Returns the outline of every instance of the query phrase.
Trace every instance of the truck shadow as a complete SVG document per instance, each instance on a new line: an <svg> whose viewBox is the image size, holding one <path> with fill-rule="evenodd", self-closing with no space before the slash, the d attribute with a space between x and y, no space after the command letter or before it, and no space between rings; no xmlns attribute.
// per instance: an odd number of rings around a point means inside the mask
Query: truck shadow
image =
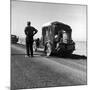
<svg viewBox="0 0 90 90"><path fill-rule="evenodd" d="M71 59L87 59L87 57L88 56L75 54L65 55L62 56L57 54L53 54L49 56L54 57L62 58ZM43 54L40 55L42 56L46 56L45 53L41 51L42 52L38 51Z"/></svg>
<svg viewBox="0 0 90 90"><path fill-rule="evenodd" d="M69 55L63 55L65 56L55 55L56 56L61 58L65 58L74 59L87 59L87 56L83 55L71 54Z"/></svg>

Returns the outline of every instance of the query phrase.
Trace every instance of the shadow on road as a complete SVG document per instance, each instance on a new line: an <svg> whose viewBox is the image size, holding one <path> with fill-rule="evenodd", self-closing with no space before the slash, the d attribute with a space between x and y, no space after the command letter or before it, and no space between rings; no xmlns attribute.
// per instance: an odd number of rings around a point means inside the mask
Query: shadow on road
<svg viewBox="0 0 90 90"><path fill-rule="evenodd" d="M53 57L65 58L74 59L87 59L87 56L83 55L74 54L66 55L60 56L62 55L55 54L50 55ZM46 56L44 52L42 51L37 51L43 54L40 55L42 56Z"/></svg>
<svg viewBox="0 0 90 90"><path fill-rule="evenodd" d="M61 58L65 58L74 59L87 59L87 57L83 55L72 54L70 55L66 55L64 56L54 55Z"/></svg>
<svg viewBox="0 0 90 90"><path fill-rule="evenodd" d="M61 56L59 55L54 55L56 54L50 56L55 57L68 59L87 59L87 56L74 54ZM37 53L33 55L38 56L36 55L41 56L43 57L46 56L45 53ZM27 55L25 54L19 54L13 53L10 55Z"/></svg>

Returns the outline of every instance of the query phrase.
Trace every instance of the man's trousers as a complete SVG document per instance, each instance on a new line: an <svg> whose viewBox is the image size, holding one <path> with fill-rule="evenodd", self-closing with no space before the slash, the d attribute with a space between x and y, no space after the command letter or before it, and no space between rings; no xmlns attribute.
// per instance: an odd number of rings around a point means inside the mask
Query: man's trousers
<svg viewBox="0 0 90 90"><path fill-rule="evenodd" d="M33 56L33 41L27 41L26 39L26 52L28 56L29 56L31 52L31 56Z"/></svg>

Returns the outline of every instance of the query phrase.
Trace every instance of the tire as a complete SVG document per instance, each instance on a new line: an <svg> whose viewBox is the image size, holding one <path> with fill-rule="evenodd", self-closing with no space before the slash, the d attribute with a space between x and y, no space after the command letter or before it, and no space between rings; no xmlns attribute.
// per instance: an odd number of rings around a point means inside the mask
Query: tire
<svg viewBox="0 0 90 90"><path fill-rule="evenodd" d="M48 42L46 45L46 56L50 56L52 51L51 46L50 42L49 44Z"/></svg>

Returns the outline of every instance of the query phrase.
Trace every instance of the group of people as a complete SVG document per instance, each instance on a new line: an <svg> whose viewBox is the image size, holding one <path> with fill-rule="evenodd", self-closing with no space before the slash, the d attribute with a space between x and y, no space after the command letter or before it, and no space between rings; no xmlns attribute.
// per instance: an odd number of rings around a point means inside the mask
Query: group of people
<svg viewBox="0 0 90 90"><path fill-rule="evenodd" d="M28 54L24 57L30 57L30 54L32 58L33 56L33 40L34 42L33 36L39 31L36 29L32 26L31 27L31 22L29 22L31 21L27 22L27 26L25 27L25 31L24 32L26 36L26 54Z"/></svg>

